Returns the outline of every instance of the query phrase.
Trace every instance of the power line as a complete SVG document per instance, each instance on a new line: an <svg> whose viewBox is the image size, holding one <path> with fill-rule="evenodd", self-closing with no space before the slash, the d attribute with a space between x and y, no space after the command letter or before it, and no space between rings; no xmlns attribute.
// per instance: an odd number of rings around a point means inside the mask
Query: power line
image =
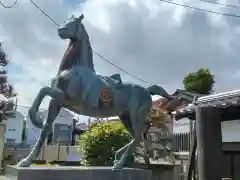
<svg viewBox="0 0 240 180"><path fill-rule="evenodd" d="M99 57L101 58L108 63L120 70L126 74L127 74L132 77L147 84L152 84L148 82L132 74L128 72L122 68L116 65L109 60L93 50L94 54L95 54Z"/></svg>
<svg viewBox="0 0 240 180"><path fill-rule="evenodd" d="M19 107L25 108L29 109L30 107L31 106L17 104L16 106ZM39 110L47 110L47 108L39 108Z"/></svg>
<svg viewBox="0 0 240 180"><path fill-rule="evenodd" d="M213 11L205 9L195 7L183 4L176 3L171 1L164 0L160 0L160 1L183 7L192 9L209 13L226 16L240 18L240 15L224 13L216 12L218 11ZM128 72L122 68L118 66L113 63L108 59L101 55L95 51L93 49L93 53L97 55L99 57L105 61L118 69L128 75L138 80L147 84L152 84L147 81L140 78ZM52 18L41 8L32 0L29 1L37 8L47 17L54 23L58 26L61 26ZM215 4L227 6L231 7L240 8L239 6L232 5L220 3L214 2L207 0L199 0L202 1Z"/></svg>
<svg viewBox="0 0 240 180"><path fill-rule="evenodd" d="M17 107L20 106L18 107L28 108L28 109L32 106L18 104L17 102L14 103L16 107L17 105ZM0 100L0 102L6 103L7 101L4 100ZM48 108L40 108L40 110L46 110ZM17 104L15 104L15 103L16 103Z"/></svg>
<svg viewBox="0 0 240 180"><path fill-rule="evenodd" d="M29 1L38 9L47 17L54 23L59 27L60 25L52 18L41 8L32 0Z"/></svg>
<svg viewBox="0 0 240 180"><path fill-rule="evenodd" d="M171 4L178 6L184 7L186 8L193 9L199 11L210 13L218 15L226 16L231 17L240 18L240 15L226 13L222 13L215 11L204 9L200 8L187 5L174 2L166 0L158 0L160 1Z"/></svg>
<svg viewBox="0 0 240 180"><path fill-rule="evenodd" d="M113 63L108 59L101 55L95 51L93 49L93 53L97 55L99 57L105 61L118 69L128 75L142 82L149 84L151 84L151 83L136 76L131 73L128 72L119 66L118 66ZM60 26L59 23L58 23L51 17L37 4L32 0L28 0L38 9L48 18L55 24L59 27ZM15 5L17 2L17 0L16 0ZM5 7L4 5L3 7ZM9 8L11 8L10 6Z"/></svg>
<svg viewBox="0 0 240 180"><path fill-rule="evenodd" d="M165 0L160 0L160 1L171 4L183 7L192 9L209 13L226 16L240 18L240 15L233 14L223 13L218 12L205 9L195 7L187 5L174 2ZM109 60L93 50L93 54L94 53L99 57L108 63L117 68L123 72L136 79L145 83L150 84L149 82L142 79L126 71L120 67L116 65ZM32 0L29 1L38 9L48 18L54 23L58 26L61 26L52 18L41 8ZM199 0L201 1L209 3L221 5L230 7L239 8L240 8L239 6L227 4L220 3L206 0ZM15 0L13 4L8 6L6 5L0 0L0 5L1 5L5 8L12 8L17 4L18 0ZM26 108L30 108L30 106L23 105L19 105L19 103L17 106ZM184 123L180 125L184 125L189 123ZM46 110L44 109L43 109L41 110Z"/></svg>
<svg viewBox="0 0 240 180"><path fill-rule="evenodd" d="M218 12L205 9L195 7L187 5L174 2L165 0L160 0L160 1L175 5L196 10L210 13L220 15L233 17L240 18L240 15L233 14L223 13ZM93 50L93 53L97 55L99 57L105 61L118 69L128 75L140 81L145 83L150 84L149 82L142 79L128 72L122 68L116 65L109 60ZM39 6L32 0L29 1L38 9L48 18L54 23L58 26L61 26L52 18ZM233 7L239 8L239 6L237 6L226 4L218 3L207 0L199 0L206 2L216 4ZM17 2L17 0L15 0L14 4L10 6L8 6L4 5L0 0L0 4L4 7L7 8L11 8L15 6Z"/></svg>
<svg viewBox="0 0 240 180"><path fill-rule="evenodd" d="M224 6L236 8L240 8L240 6L228 4L220 3L212 1L206 0L199 0L201 1L213 4Z"/></svg>
<svg viewBox="0 0 240 180"><path fill-rule="evenodd" d="M0 0L0 5L5 8L9 8L8 9L12 8L17 4L18 0L15 0L12 5L5 5L2 0Z"/></svg>
<svg viewBox="0 0 240 180"><path fill-rule="evenodd" d="M175 124L172 122L162 121L160 122L164 122L166 124L171 124L176 127L189 125L191 123L187 122L181 123L175 123ZM29 110L30 106L17 104L18 107L28 108ZM38 110L49 110L46 108L41 108Z"/></svg>
<svg viewBox="0 0 240 180"><path fill-rule="evenodd" d="M175 2L164 0L160 0L160 1L175 5L196 10L220 15L233 17L240 18L240 15L230 14L226 13L222 13L214 11L204 9L191 6L183 4L180 4ZM142 79L128 72L122 68L118 66L113 63L108 59L104 57L95 51L93 49L93 53L97 55L99 57L105 61L118 69L128 75L140 81L145 83L150 84L149 82ZM38 9L48 18L54 23L58 26L61 26L52 18L39 6L32 0L29 1ZM239 7L237 6L232 5L217 3L215 3L211 1L205 0L199 0L201 1L222 5L233 7ZM12 6L7 7L3 5L1 1L0 1L1 3L0 4L7 8L12 8L14 5L11 7ZM13 3L16 4L17 2L17 0Z"/></svg>
<svg viewBox="0 0 240 180"><path fill-rule="evenodd" d="M152 84L150 83L149 82L142 79L128 72L122 68L118 66L113 63L108 59L96 52L97 51L92 50L94 54L95 54L99 57L105 61L118 69L128 75L142 82L149 84ZM32 0L29 1L32 2L33 5L38 9L48 18L59 27L60 25L52 18L40 7Z"/></svg>
<svg viewBox="0 0 240 180"><path fill-rule="evenodd" d="M101 55L95 51L93 49L93 53L97 55L99 57L105 61L118 69L128 75L142 82L149 84L152 84L150 83L149 82L142 79L136 76L131 73L127 72L127 71L111 62L110 60ZM60 26L59 23L58 23L52 18L39 6L32 0L28 0L38 9L48 18L55 24L59 27ZM17 0L16 0L16 4L17 2Z"/></svg>

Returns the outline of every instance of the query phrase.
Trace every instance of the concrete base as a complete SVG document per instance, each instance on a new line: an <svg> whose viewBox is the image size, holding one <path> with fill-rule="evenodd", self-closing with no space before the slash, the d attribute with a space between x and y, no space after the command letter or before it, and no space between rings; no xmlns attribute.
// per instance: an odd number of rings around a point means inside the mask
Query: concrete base
<svg viewBox="0 0 240 180"><path fill-rule="evenodd" d="M84 167L56 166L34 166L23 168L12 166L6 166L6 172L5 176L10 180L151 180L152 174L150 170L136 169L128 168L120 170L112 170L111 167Z"/></svg>

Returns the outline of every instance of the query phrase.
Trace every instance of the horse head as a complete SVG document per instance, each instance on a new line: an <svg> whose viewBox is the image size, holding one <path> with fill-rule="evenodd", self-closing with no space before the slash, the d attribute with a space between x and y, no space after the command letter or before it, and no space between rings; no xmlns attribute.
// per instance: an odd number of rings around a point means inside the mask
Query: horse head
<svg viewBox="0 0 240 180"><path fill-rule="evenodd" d="M77 18L73 16L71 18L58 28L58 35L59 35L61 39L81 40L87 35L84 25L82 23L83 18L84 20L84 16L83 14Z"/></svg>

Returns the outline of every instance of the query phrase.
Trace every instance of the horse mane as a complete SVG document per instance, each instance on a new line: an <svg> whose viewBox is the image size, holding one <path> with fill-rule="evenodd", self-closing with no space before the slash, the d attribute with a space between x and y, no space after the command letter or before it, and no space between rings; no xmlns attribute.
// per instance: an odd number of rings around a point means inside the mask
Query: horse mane
<svg viewBox="0 0 240 180"><path fill-rule="evenodd" d="M82 44L81 43L77 45L80 47L76 47L76 42L76 40L73 40L71 39L68 46L67 50L65 52L60 65L58 73L59 73L64 70L66 70L72 67L72 65L76 64L78 62L73 62L72 59L75 53L80 49L81 49ZM86 39L83 40L85 44L87 47L88 64L88 68L93 71L95 72L93 60L93 56L92 49L88 34L83 24L79 24L81 25L83 30L84 36Z"/></svg>
<svg viewBox="0 0 240 180"><path fill-rule="evenodd" d="M69 44L65 52L61 61L61 63L59 67L59 69L57 74L61 73L60 72L69 68L69 62L72 57L71 55L72 53L70 54L73 43L71 39L69 42Z"/></svg>
<svg viewBox="0 0 240 180"><path fill-rule="evenodd" d="M84 25L82 23L82 28L83 28L86 39L87 49L88 47L88 53L87 51L88 55L88 59L89 57L88 61L89 59L88 64L88 65L91 70L95 72L93 60L93 53L90 41L89 36L86 30Z"/></svg>

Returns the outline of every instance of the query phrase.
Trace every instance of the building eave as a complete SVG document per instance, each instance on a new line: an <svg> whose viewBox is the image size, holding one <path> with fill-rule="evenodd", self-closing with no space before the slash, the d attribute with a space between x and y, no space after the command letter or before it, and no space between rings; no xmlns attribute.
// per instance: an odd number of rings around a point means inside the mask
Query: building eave
<svg viewBox="0 0 240 180"><path fill-rule="evenodd" d="M229 119L230 120L235 118L238 117L238 113L236 112L238 109L240 105L240 90L236 90L234 91L230 91L222 93L215 94L199 97L195 104L196 105L190 104L183 108L177 110L173 112L172 113L176 120L179 120L185 117L187 117L191 119L195 119L195 108L199 106L203 107L208 106L219 108L222 112L224 117L228 117ZM225 114L229 112L227 111L234 113L234 115L233 116L229 115L228 116ZM240 110L239 113L240 115Z"/></svg>

